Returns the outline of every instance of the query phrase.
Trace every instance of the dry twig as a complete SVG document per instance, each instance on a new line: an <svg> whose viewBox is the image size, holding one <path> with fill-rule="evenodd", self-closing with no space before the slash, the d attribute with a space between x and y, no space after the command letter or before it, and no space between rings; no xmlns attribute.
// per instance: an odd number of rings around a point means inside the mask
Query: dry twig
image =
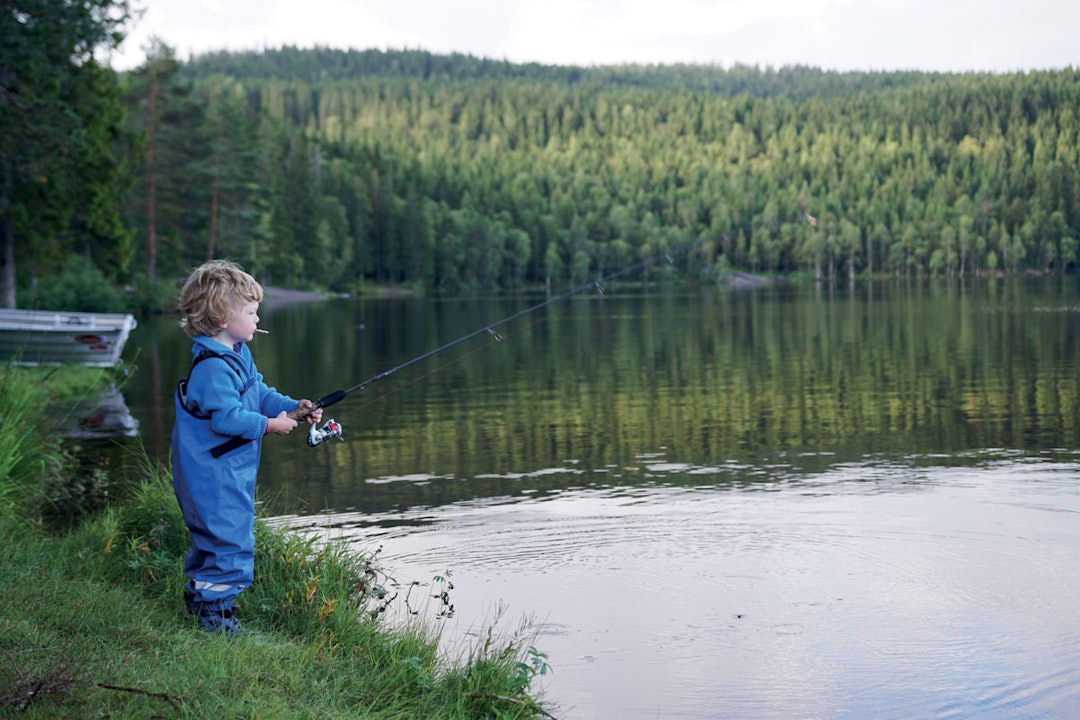
<svg viewBox="0 0 1080 720"><path fill-rule="evenodd" d="M29 676L21 671L11 654L4 649L0 649L10 662L17 679L4 693L0 694L0 709L13 708L19 712L27 710L32 704L45 697L62 694L78 684L76 676L76 665L60 658L45 672L37 676Z"/></svg>

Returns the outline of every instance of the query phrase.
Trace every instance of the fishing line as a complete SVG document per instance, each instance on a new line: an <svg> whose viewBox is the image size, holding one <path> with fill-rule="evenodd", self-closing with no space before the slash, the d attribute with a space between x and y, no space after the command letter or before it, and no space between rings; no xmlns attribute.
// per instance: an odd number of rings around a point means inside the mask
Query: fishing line
<svg viewBox="0 0 1080 720"><path fill-rule="evenodd" d="M295 411L290 415L296 419L303 418L315 409L328 407L339 402L352 393L363 389L374 383L385 379L398 372L481 335L490 334L499 341L501 337L494 329L551 305L595 287L602 293L604 283L643 268L661 259L667 259L673 263L675 257L700 244L696 244L653 257L598 279L583 284L512 314L500 320L486 325L369 378L348 388L335 391L315 401L313 408Z"/></svg>
<svg viewBox="0 0 1080 720"><path fill-rule="evenodd" d="M707 240L700 240L649 258L573 288L523 309L495 322L487 324L473 331L377 374L350 387L332 392L315 401L312 408L296 409L289 416L299 421L317 409L326 408L338 403L351 394L392 376L401 371L481 335L491 335L498 343L504 339L495 329L542 309L594 288L603 295L604 284L664 260L674 265L675 259L716 241L725 242L732 236L728 233L722 233ZM371 402L376 402L466 357L487 347L484 345L436 368L405 384L376 398ZM320 444L325 438L319 435L313 424L309 444ZM807 221L816 228L818 220L809 215L800 215L798 219ZM340 437L340 426L326 433L326 437Z"/></svg>
<svg viewBox="0 0 1080 720"><path fill-rule="evenodd" d="M490 347L503 342L507 339L523 331L536 326L546 319L539 316L534 322L526 324L509 332L505 335L496 335L492 342L479 346L460 355L383 393L344 412L338 414L343 417L378 403L395 394L435 374L440 371ZM583 296L578 302L568 305L566 309L558 312L564 315L589 296Z"/></svg>

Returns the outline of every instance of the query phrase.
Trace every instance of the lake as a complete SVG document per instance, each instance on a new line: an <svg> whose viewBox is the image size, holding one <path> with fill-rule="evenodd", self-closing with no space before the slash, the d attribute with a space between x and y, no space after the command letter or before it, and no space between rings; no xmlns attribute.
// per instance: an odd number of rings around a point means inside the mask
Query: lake
<svg viewBox="0 0 1080 720"><path fill-rule="evenodd" d="M1074 277L929 283L877 282L834 289L786 286L734 291L710 288L674 294L611 290L564 299L373 383L325 411L344 425L344 439L309 449L301 432L265 440L259 491L281 524L344 539L366 553L382 547L381 560L405 595L411 581L423 583L409 598L424 621L440 629L447 654L467 653L497 618L496 634L524 633L552 667L541 683L550 712L561 720L741 718L1080 718L1080 381L1080 286ZM315 398L347 388L543 300L533 299L345 299L265 308L253 351L266 380L288 394ZM171 317L141 321L127 351L137 369L124 391L151 454L165 458L172 419L171 390L190 365L189 344ZM435 577L449 573L454 616L438 619Z"/></svg>

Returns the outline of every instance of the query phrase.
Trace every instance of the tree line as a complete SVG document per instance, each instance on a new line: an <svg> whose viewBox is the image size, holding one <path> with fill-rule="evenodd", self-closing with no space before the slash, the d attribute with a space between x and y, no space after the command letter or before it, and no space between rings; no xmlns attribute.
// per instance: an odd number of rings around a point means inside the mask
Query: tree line
<svg viewBox="0 0 1080 720"><path fill-rule="evenodd" d="M61 183L11 141L3 144L5 165L21 171L0 186L0 212L21 290L56 272L73 254L117 285L135 287L150 306L174 291L175 279L209 256L234 258L268 284L353 292L370 283L400 283L433 293L513 291L527 286L570 287L648 258L691 247L675 272L692 281L731 269L832 279L887 275L967 277L986 273L1067 272L1076 266L1080 228L1080 190L1072 172L1080 159L1080 84L1074 69L1003 74L895 72L837 73L802 67L629 66L582 68L525 64L419 51L295 49L209 54L183 61L158 40L140 67L123 75L86 61L99 86L72 84L68 104L85 107L94 135L60 126L33 153L78 159ZM25 120L7 92L2 96L5 126Z"/></svg>
<svg viewBox="0 0 1080 720"><path fill-rule="evenodd" d="M1080 197L1070 169L1077 166L1077 75L1072 70L1009 74L838 74L804 69L631 68L607 69L524 68L467 57L438 59L424 52L283 51L217 55L194 60L176 73L198 94L223 108L231 101L233 118L263 142L284 178L264 217L268 238L245 253L246 232L231 251L285 283L315 282L343 288L368 280L412 283L442 291L508 289L526 282L576 283L641 258L701 242L695 273L717 264L769 273L807 272L821 278L865 274L962 276L988 272L1065 271L1076 263ZM234 146L225 155L260 155L259 148ZM739 87L736 93L708 89L709 83ZM298 79L323 66L322 79Z"/></svg>

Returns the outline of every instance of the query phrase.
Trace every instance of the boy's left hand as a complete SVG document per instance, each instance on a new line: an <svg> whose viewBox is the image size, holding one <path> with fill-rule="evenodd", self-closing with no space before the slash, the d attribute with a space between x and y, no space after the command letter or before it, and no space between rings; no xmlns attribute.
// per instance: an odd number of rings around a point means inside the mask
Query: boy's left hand
<svg viewBox="0 0 1080 720"><path fill-rule="evenodd" d="M314 424L321 421L322 413L323 408L317 408L305 416L304 420L309 424ZM298 410L305 410L314 407L314 403L306 398L299 401Z"/></svg>

